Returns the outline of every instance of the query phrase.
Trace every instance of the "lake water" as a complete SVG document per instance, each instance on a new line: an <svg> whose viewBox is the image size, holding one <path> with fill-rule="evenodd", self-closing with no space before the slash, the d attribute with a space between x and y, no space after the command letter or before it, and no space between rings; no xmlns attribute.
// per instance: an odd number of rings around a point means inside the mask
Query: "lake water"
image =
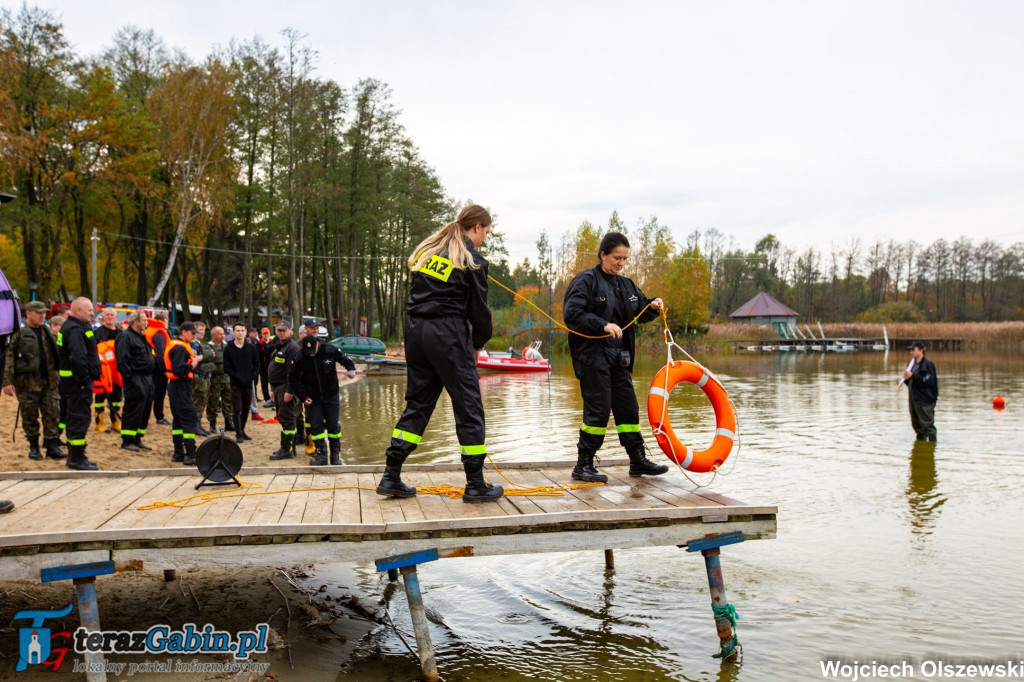
<svg viewBox="0 0 1024 682"><path fill-rule="evenodd" d="M719 476L710 489L745 502L779 505L778 538L723 548L722 562L727 592L738 611L742 657L735 663L720 664L702 557L672 547L616 551L616 570L605 571L601 552L446 560L428 564L420 571L439 667L444 680L822 680L820 661L827 658L910 661L918 679L932 679L920 667L921 660L1024 660L1021 563L1024 547L1024 447L1019 412L1024 406L1024 363L1019 354L931 354L940 378L936 444L917 443L909 421L906 389L894 390L909 357L905 353L713 355L700 359L720 377L737 407L743 446L729 476ZM556 359L551 375L483 375L481 381L487 418L487 445L496 461L573 458L582 402L567 359ZM341 393L347 463L379 463L403 404L404 377L371 377ZM413 680L419 665L392 630L383 627L366 638L342 678ZM713 438L713 412L698 388L674 392L671 419L684 441L703 448ZM457 442L449 402L442 398L414 462L457 461ZM353 589L386 601L399 627L411 631L404 595L369 567L357 567ZM644 414L647 387L664 359L643 358L634 373L644 433L656 451ZM990 399L999 392L1009 400L1006 411L993 411ZM322 566L314 579L331 585L332 567ZM608 438L603 454L621 456L616 438Z"/></svg>

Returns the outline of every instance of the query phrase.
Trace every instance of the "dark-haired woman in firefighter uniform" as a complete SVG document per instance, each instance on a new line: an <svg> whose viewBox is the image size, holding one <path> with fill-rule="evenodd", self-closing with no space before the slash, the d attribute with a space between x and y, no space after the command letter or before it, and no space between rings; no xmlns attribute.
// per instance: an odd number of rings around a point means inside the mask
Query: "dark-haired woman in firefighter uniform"
<svg viewBox="0 0 1024 682"><path fill-rule="evenodd" d="M409 321L405 339L407 367L406 407L393 432L391 443L386 452L386 470L376 490L381 495L404 497L415 495L417 489L403 483L400 478L402 464L420 442L442 390L447 390L451 398L462 459L467 480L463 502L497 501L503 494L503 487L486 483L483 477L483 466L486 455L484 414L475 362L478 352L490 338L492 331L491 314L487 304L487 261L474 250L483 243L492 225L492 218L482 206L470 205L460 211L458 218L419 244L407 263L413 272L410 296L407 306Z"/></svg>
<svg viewBox="0 0 1024 682"><path fill-rule="evenodd" d="M629 474L633 476L664 474L669 467L651 462L646 456L646 448L640 431L639 408L632 381L632 371L635 354L635 326L626 326L638 315L640 324L655 319L662 308L661 298L648 299L633 281L620 275L629 253L629 243L622 233L612 232L604 236L599 248L597 265L577 275L568 286L564 299L563 312L566 325L573 331L589 336L605 336L596 340L570 333L568 338L575 375L579 379L584 406L578 444L578 461L572 473L573 479L594 482L607 482L607 477L594 468L594 457L604 440L610 414L614 414L620 444L625 448L630 460Z"/></svg>

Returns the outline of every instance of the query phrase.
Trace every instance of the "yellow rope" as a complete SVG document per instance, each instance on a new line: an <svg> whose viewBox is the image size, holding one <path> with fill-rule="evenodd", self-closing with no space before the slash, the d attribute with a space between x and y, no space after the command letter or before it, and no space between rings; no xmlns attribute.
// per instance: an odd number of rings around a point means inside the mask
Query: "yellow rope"
<svg viewBox="0 0 1024 682"><path fill-rule="evenodd" d="M376 488L356 485L307 488L274 491L238 492L242 490L251 491L262 487L262 483L240 480L241 486L232 489L207 492L169 501L158 501L137 507L141 511L145 511L163 508L184 508L193 507L217 500L237 497L340 490L362 490L375 492ZM488 454L487 456L496 472L514 489L505 491L505 496L564 496L567 491L604 485L596 482L578 483L563 483L558 486L524 486L511 481L497 466ZM417 487L417 494L445 496L454 499L461 498L465 491L464 487L441 484L436 486L425 486Z"/></svg>
<svg viewBox="0 0 1024 682"><path fill-rule="evenodd" d="M493 276L488 275L488 279L490 280L513 295L515 299L521 300L529 305L559 328L569 333L588 339L601 339L613 337L611 333L599 336L593 336L584 334L570 329L562 323L556 320L531 301L494 278ZM651 303L649 303L635 318L621 329L624 330L635 324L644 313L650 307ZM664 316L664 305L661 312Z"/></svg>

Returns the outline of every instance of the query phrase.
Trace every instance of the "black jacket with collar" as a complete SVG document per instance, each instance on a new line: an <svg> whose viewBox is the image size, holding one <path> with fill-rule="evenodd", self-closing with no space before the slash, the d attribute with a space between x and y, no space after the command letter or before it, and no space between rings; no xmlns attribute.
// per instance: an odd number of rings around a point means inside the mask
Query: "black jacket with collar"
<svg viewBox="0 0 1024 682"><path fill-rule="evenodd" d="M612 320L616 302L616 291L622 297L628 319L622 323L627 324L644 309L650 301L632 280L621 275L607 276L599 265L578 274L568 286L563 303L563 315L566 325L572 330L590 336L603 336L607 334L603 327ZM611 338L589 339L570 333L568 337L570 351L574 360L589 366L600 366L607 361L607 349L612 349L616 345ZM632 371L635 357L635 325L623 330L622 349L630 352L629 370ZM660 313L648 308L637 322L642 323L655 319Z"/></svg>
<svg viewBox="0 0 1024 682"><path fill-rule="evenodd" d="M350 371L355 371L355 365L351 359L335 346L321 342L318 346L316 354L312 356L301 354L291 365L289 371L289 392L303 401L308 398L318 402L329 396L337 396L340 389L335 365L340 364Z"/></svg>
<svg viewBox="0 0 1024 682"><path fill-rule="evenodd" d="M418 271L413 273L410 296L406 309L410 318L429 318L458 317L468 320L472 328L472 344L475 349L482 349L492 334L492 318L487 302L488 274L488 263L475 249L471 240L467 238L465 244L478 268L474 270L454 268L448 258L448 252L444 251L433 257Z"/></svg>
<svg viewBox="0 0 1024 682"><path fill-rule="evenodd" d="M906 382L911 390L915 403L919 405L929 405L937 402L939 392L937 375L934 363L925 357L912 369L912 375Z"/></svg>

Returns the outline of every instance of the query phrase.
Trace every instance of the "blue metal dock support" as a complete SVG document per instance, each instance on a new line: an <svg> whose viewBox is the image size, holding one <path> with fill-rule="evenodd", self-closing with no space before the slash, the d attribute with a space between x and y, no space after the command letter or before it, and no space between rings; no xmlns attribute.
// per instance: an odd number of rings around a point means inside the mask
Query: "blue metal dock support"
<svg viewBox="0 0 1024 682"><path fill-rule="evenodd" d="M737 617L734 606L728 603L720 561L720 547L743 542L743 536L740 531L708 536L688 543L686 551L693 552L700 551L704 558L717 631L720 641L720 652L713 657L725 659L735 656L740 648L735 628Z"/></svg>
<svg viewBox="0 0 1024 682"><path fill-rule="evenodd" d="M418 650L423 679L429 682L439 682L439 676L428 628L417 571L418 564L439 559L437 549L432 549L383 558L375 561L378 572L387 571L390 577L396 569L400 572L403 578Z"/></svg>
<svg viewBox="0 0 1024 682"><path fill-rule="evenodd" d="M89 632L101 632L95 581L96 576L115 573L115 565L113 561L91 563L42 569L40 575L42 583L71 579L76 589L80 621L80 625ZM106 682L105 666L103 654L87 652L84 655L87 668L86 676L87 682Z"/></svg>

